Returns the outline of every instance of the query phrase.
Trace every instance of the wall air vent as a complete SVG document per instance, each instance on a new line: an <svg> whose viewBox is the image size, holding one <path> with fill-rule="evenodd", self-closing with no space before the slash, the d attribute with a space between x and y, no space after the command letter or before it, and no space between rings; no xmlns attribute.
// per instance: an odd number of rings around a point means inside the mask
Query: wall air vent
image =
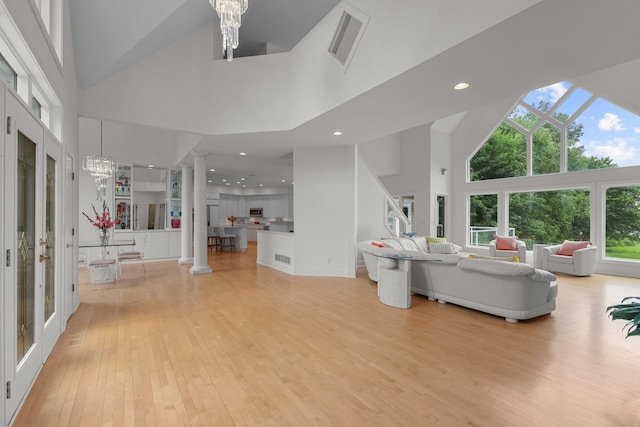
<svg viewBox="0 0 640 427"><path fill-rule="evenodd" d="M335 58L343 64L346 64L350 56L352 50L360 34L364 22L362 22L347 12L343 12L343 13L337 28L330 46L329 51Z"/></svg>
<svg viewBox="0 0 640 427"><path fill-rule="evenodd" d="M291 257L279 254L275 254L275 260L283 263L290 264L291 264Z"/></svg>

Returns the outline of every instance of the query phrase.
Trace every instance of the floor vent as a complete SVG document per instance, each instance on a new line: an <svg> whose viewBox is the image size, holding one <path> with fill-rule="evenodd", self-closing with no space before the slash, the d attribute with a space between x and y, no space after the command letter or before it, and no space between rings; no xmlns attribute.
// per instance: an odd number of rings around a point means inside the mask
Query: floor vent
<svg viewBox="0 0 640 427"><path fill-rule="evenodd" d="M290 264L291 264L291 257L279 254L275 254L275 260L283 263Z"/></svg>
<svg viewBox="0 0 640 427"><path fill-rule="evenodd" d="M330 46L329 51L335 58L343 64L346 64L363 24L362 22L347 12L343 12L343 13L337 28Z"/></svg>

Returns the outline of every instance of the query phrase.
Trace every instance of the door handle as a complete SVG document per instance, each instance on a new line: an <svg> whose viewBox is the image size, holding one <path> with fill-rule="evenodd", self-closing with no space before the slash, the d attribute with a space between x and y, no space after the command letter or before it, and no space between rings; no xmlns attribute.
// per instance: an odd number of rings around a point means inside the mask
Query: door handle
<svg viewBox="0 0 640 427"><path fill-rule="evenodd" d="M39 261L42 262L50 259L50 257L49 256L41 255L39 257Z"/></svg>
<svg viewBox="0 0 640 427"><path fill-rule="evenodd" d="M67 243L66 246L66 248L69 248L74 246L74 244L71 244Z"/></svg>

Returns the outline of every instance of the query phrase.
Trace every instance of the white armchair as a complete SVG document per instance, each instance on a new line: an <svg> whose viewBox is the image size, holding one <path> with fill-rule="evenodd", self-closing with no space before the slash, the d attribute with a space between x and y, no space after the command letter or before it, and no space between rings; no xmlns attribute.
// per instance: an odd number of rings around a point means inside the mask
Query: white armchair
<svg viewBox="0 0 640 427"><path fill-rule="evenodd" d="M492 240L489 244L489 255L492 257L509 257L518 256L519 262L524 263L526 262L526 244L520 240L516 240L516 246L517 250L501 250L497 249L496 240Z"/></svg>
<svg viewBox="0 0 640 427"><path fill-rule="evenodd" d="M583 249L579 249L574 251L572 256L562 255L557 255L563 244L559 244L542 248L542 259L541 268L548 271L562 273L577 276L588 276L594 274L597 246L589 246Z"/></svg>

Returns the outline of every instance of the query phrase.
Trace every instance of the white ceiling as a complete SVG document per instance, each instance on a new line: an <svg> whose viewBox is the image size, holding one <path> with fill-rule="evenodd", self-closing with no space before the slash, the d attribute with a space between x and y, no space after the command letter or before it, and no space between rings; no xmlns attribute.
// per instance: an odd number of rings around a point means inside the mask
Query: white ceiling
<svg viewBox="0 0 640 427"><path fill-rule="evenodd" d="M83 89L91 86L212 21L219 25L220 19L208 0L156 0L152 2L137 0L69 0L74 49L79 87ZM255 55L267 43L277 46L283 51L289 51L338 4L341 0L249 0L249 8L242 18L239 47L234 52L234 56L238 57Z"/></svg>
<svg viewBox="0 0 640 427"><path fill-rule="evenodd" d="M534 6L494 26L353 99L290 131L207 136L197 148L216 154L207 157L207 167L216 169L215 177L225 174L232 182L252 179L248 186L275 185L283 179L290 181L293 173L291 160L280 158L302 143L311 146L357 144L392 134L496 101L515 97L530 90L563 80L569 80L639 58L636 41L640 39L640 26L627 22L640 14L640 2L633 0L618 0L611 4L597 0L544 0ZM80 85L90 86L217 17L207 0L156 0L157 6L152 14L140 1L70 0L75 52ZM240 33L240 46L251 50L266 42L290 49L339 2L315 0L252 0ZM465 79L473 85L465 91L453 93L450 84L452 70L464 70ZM626 86L624 92L626 100L640 100L640 88ZM340 128L346 135L340 138L329 136L326 129ZM629 63L632 68L626 75L637 75L638 61ZM238 147L245 147L251 156L237 156ZM292 8L290 14L283 14L288 7ZM599 81L608 79L600 73Z"/></svg>

